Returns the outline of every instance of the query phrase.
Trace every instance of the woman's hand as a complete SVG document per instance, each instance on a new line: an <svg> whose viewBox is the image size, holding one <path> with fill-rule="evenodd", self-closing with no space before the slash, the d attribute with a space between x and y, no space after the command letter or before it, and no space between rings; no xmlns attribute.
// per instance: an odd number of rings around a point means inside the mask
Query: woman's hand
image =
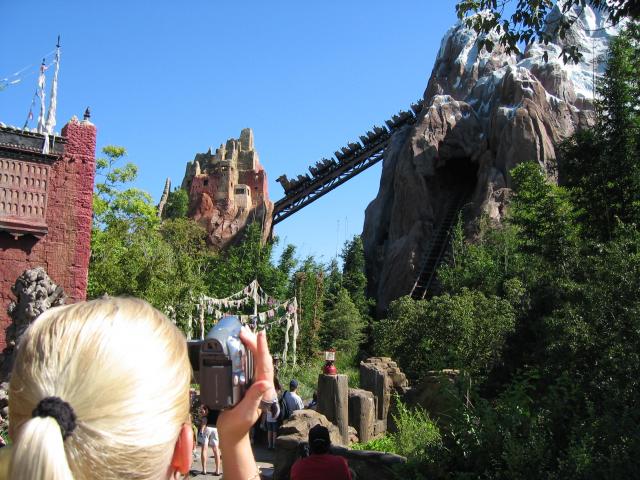
<svg viewBox="0 0 640 480"><path fill-rule="evenodd" d="M260 402L264 397L271 398L276 395L273 383L273 367L272 358L269 352L265 331L261 331L256 334L252 333L247 327L242 327L240 337L247 348L252 352L254 359L254 382L246 393L243 399L233 408L220 413L217 424L223 449L227 446L234 446L247 436L250 429L260 417Z"/></svg>

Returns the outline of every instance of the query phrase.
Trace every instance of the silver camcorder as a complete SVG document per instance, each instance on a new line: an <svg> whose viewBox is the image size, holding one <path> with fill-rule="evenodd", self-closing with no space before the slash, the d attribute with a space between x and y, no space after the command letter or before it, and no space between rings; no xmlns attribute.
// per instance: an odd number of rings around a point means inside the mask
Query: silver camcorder
<svg viewBox="0 0 640 480"><path fill-rule="evenodd" d="M254 372L253 357L250 351L244 346L239 336L242 325L239 319L235 316L225 316L211 329L204 340L188 342L188 352L196 383L200 383L200 402L212 410L223 410L234 406L241 400L253 381Z"/></svg>

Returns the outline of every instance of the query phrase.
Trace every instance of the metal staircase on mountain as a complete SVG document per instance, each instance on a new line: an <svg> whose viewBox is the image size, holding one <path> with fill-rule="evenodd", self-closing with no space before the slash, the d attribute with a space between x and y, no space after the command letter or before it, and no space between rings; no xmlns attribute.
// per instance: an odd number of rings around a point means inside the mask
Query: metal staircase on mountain
<svg viewBox="0 0 640 480"><path fill-rule="evenodd" d="M431 237L422 260L420 272L410 294L412 298L418 300L426 298L429 295L433 295L437 285L437 280L436 275L438 266L444 261L450 252L450 245L454 227L458 219L459 214L471 192L461 187L451 199L448 205L444 216L434 233Z"/></svg>

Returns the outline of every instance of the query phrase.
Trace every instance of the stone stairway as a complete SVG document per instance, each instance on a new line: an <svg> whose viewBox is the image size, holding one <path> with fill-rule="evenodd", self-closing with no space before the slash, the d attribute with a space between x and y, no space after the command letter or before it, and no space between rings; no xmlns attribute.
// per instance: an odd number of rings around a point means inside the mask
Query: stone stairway
<svg viewBox="0 0 640 480"><path fill-rule="evenodd" d="M438 266L445 260L450 252L450 247L453 230L458 219L459 214L468 196L468 192L463 189L459 189L450 201L444 216L431 238L422 260L420 272L410 294L413 299L418 300L424 299L428 296L432 296L437 290L438 285L436 275Z"/></svg>

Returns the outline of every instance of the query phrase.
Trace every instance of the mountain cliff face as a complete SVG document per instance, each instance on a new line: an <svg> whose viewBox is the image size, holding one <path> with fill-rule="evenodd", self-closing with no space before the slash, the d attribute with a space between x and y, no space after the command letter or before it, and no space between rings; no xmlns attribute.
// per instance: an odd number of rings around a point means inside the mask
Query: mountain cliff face
<svg viewBox="0 0 640 480"><path fill-rule="evenodd" d="M383 312L391 300L410 293L417 278L432 236L455 203L464 204L465 219L470 223L484 213L496 222L501 220L512 183L508 172L520 162L537 161L553 178L556 154L555 145L575 132L593 123L594 80L602 71L609 39L616 32L600 14L587 7L581 12L571 11L567 14L580 16L564 41L579 45L583 56L579 64L564 65L559 55L564 42L558 38L546 45L533 43L521 57L509 55L496 46L492 53L478 50L476 34L459 23L444 35L423 99L424 105L415 124L395 134L383 160L383 170L378 194L366 210L363 237L370 292L378 301L379 313ZM561 13L557 6L547 20L547 27L551 33Z"/></svg>

